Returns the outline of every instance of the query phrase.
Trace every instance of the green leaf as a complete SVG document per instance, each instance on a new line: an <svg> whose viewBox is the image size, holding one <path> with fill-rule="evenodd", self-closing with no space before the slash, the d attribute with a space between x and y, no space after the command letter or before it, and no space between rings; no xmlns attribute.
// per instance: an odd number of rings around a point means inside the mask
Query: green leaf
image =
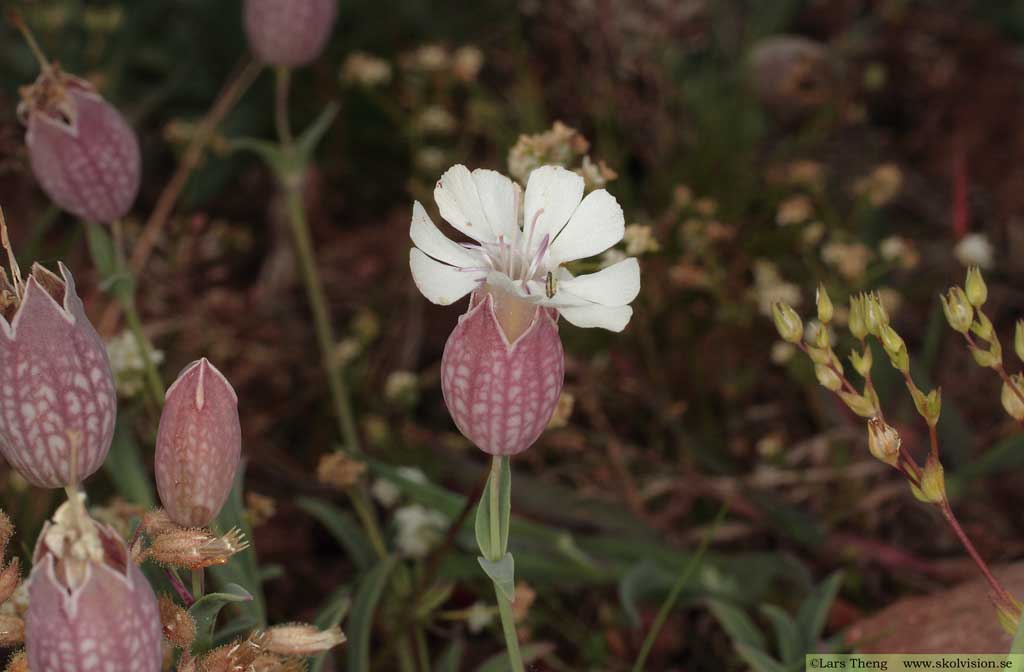
<svg viewBox="0 0 1024 672"><path fill-rule="evenodd" d="M253 599L241 609L262 628L266 626L266 613L265 604L255 550L255 543L246 513L243 496L245 468L244 461L237 470L233 487L228 499L216 521L216 528L222 532L237 527L242 530L250 544L249 548L233 556L226 564L207 568L217 584L222 587L232 583L244 586L252 595Z"/></svg>
<svg viewBox="0 0 1024 672"><path fill-rule="evenodd" d="M746 644L737 644L736 648L741 657L748 663L755 672L789 672L786 667L774 659L762 650Z"/></svg>
<svg viewBox="0 0 1024 672"><path fill-rule="evenodd" d="M465 650L465 642L460 638L452 641L446 650L439 659L437 663L434 667L435 672L459 672L462 668L462 660Z"/></svg>
<svg viewBox="0 0 1024 672"><path fill-rule="evenodd" d="M554 652L555 648L552 644L544 642L539 643L527 644L521 647L521 656L524 664L528 665L549 654ZM476 672L508 672L511 668L507 652L496 655L490 658L477 668Z"/></svg>
<svg viewBox="0 0 1024 672"><path fill-rule="evenodd" d="M842 572L836 572L813 590L800 606L797 616L797 623L802 634L806 645L810 648L816 643L824 629L829 610L838 592L842 579Z"/></svg>
<svg viewBox="0 0 1024 672"><path fill-rule="evenodd" d="M196 637L192 647L192 654L197 655L209 651L212 647L214 626L221 610L226 604L245 602L253 600L253 596L243 588L235 584L228 584L222 592L207 594L195 602L187 611L196 623Z"/></svg>
<svg viewBox="0 0 1024 672"><path fill-rule="evenodd" d="M345 550L348 558L361 570L366 570L372 565L376 557L371 544L354 516L331 503L321 499L302 497L297 500L299 507L321 522Z"/></svg>
<svg viewBox="0 0 1024 672"><path fill-rule="evenodd" d="M118 413L115 431L110 450L103 466L121 497L146 509L153 509L156 505L150 477L141 457L141 450L130 428L133 424L133 414L129 412Z"/></svg>
<svg viewBox="0 0 1024 672"><path fill-rule="evenodd" d="M761 606L762 613L771 621L775 634L780 656L784 663L789 664L798 661L802 662L807 651L802 635L796 623L787 612L775 605L767 604Z"/></svg>
<svg viewBox="0 0 1024 672"><path fill-rule="evenodd" d="M99 271L101 278L101 289L122 301L130 301L134 291L134 281L132 275L127 269L123 268L113 241L104 226L96 223L85 223L85 229L87 242L93 262Z"/></svg>
<svg viewBox="0 0 1024 672"><path fill-rule="evenodd" d="M500 557L507 549L511 511L511 471L508 457L496 458L499 462L498 480L499 482L498 499L499 531L500 548L493 548L491 524L491 501L494 478L494 471L488 480L478 502L475 523L475 532L478 545L482 554L488 558Z"/></svg>
<svg viewBox="0 0 1024 672"><path fill-rule="evenodd" d="M631 567L621 578L618 585L619 598L626 616L633 628L638 628L642 625L637 604L642 600L655 596L664 594L671 583L672 577L662 570L653 562L645 559Z"/></svg>
<svg viewBox="0 0 1024 672"><path fill-rule="evenodd" d="M278 178L282 182L287 184L293 176L301 172L294 156L286 152L276 143L264 140L252 138L238 138L231 141L230 146L233 151L249 151L259 156Z"/></svg>
<svg viewBox="0 0 1024 672"><path fill-rule="evenodd" d="M324 630L339 625L348 613L352 604L351 589L348 585L344 585L334 591L320 609L313 622L319 629ZM324 665L327 657L332 652L325 652L314 657L309 668L309 672L320 672Z"/></svg>
<svg viewBox="0 0 1024 672"><path fill-rule="evenodd" d="M514 601L514 560L511 553L506 552L499 561L493 562L483 557L478 557L478 562L488 576L494 583L496 588L510 603Z"/></svg>
<svg viewBox="0 0 1024 672"><path fill-rule="evenodd" d="M348 648L346 654L348 672L370 672L370 650L375 611L389 579L390 575L397 565L398 559L394 555L383 559L362 578L347 621Z"/></svg>
<svg viewBox="0 0 1024 672"><path fill-rule="evenodd" d="M340 105L336 102L332 101L323 109L316 119L299 137L296 144L300 162L304 165L309 163L316 148L332 124L340 109Z"/></svg>
<svg viewBox="0 0 1024 672"><path fill-rule="evenodd" d="M454 589L454 583L446 583L444 584L436 584L425 591L417 601L417 607L416 616L417 620L425 620L433 611L437 609L449 599Z"/></svg>
<svg viewBox="0 0 1024 672"><path fill-rule="evenodd" d="M741 645L745 645L762 650L766 648L766 643L764 637L753 621L747 615L743 610L724 601L712 599L708 601L709 609L726 631L737 648Z"/></svg>

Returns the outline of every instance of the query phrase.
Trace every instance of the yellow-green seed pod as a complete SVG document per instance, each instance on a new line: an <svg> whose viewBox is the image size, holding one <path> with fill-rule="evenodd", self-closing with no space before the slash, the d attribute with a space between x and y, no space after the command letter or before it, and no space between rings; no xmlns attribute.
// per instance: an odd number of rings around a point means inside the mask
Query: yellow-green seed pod
<svg viewBox="0 0 1024 672"><path fill-rule="evenodd" d="M1018 320L1015 329L1014 346L1017 357L1023 361L1024 361L1024 320Z"/></svg>
<svg viewBox="0 0 1024 672"><path fill-rule="evenodd" d="M803 323L799 316L793 308L787 304L780 302L773 304L772 310L774 322L780 336L786 341L795 344L800 343L803 337Z"/></svg>
<svg viewBox="0 0 1024 672"><path fill-rule="evenodd" d="M878 418L873 418L868 421L868 440L869 450L875 458L891 466L896 467L899 460L901 441L899 434L894 428Z"/></svg>
<svg viewBox="0 0 1024 672"><path fill-rule="evenodd" d="M826 289L822 283L819 283L816 295L816 302L818 317L819 321L824 325L828 325L832 320L834 313L834 308Z"/></svg>
<svg viewBox="0 0 1024 672"><path fill-rule="evenodd" d="M859 340L863 340L866 336L868 332L865 321L865 296L863 294L851 297L850 302L848 324L851 334Z"/></svg>
<svg viewBox="0 0 1024 672"><path fill-rule="evenodd" d="M1013 418L1019 422L1024 421L1024 402L1018 392L1024 389L1024 377L1019 374L1012 376L1010 382L1003 384L1001 394L1001 400L1004 410Z"/></svg>
<svg viewBox="0 0 1024 672"><path fill-rule="evenodd" d="M862 353L858 353L855 351L850 354L850 360L854 368L862 377L866 377L869 373L873 365L873 356L870 347L865 347Z"/></svg>
<svg viewBox="0 0 1024 672"><path fill-rule="evenodd" d="M968 269L965 284L967 297L972 306L979 308L984 304L987 299L987 287L978 266L973 266Z"/></svg>
<svg viewBox="0 0 1024 672"><path fill-rule="evenodd" d="M834 392L839 390L842 386L841 379L832 368L824 365L815 365L815 372L818 383L827 389Z"/></svg>
<svg viewBox="0 0 1024 672"><path fill-rule="evenodd" d="M868 294L865 298L865 324L867 331L873 335L880 337L882 328L889 324L889 318L882 304L878 294Z"/></svg>
<svg viewBox="0 0 1024 672"><path fill-rule="evenodd" d="M922 472L920 483L916 486L911 482L911 489L915 497L923 502L931 504L941 504L946 498L944 470L940 462L930 455Z"/></svg>
<svg viewBox="0 0 1024 672"><path fill-rule="evenodd" d="M946 296L940 296L946 318L952 328L956 331L965 334L969 331L973 322L974 310L963 289L955 286L950 288Z"/></svg>
<svg viewBox="0 0 1024 672"><path fill-rule="evenodd" d="M841 391L836 392L844 402L853 412L862 417L867 418L875 417L878 413L877 403L863 395Z"/></svg>

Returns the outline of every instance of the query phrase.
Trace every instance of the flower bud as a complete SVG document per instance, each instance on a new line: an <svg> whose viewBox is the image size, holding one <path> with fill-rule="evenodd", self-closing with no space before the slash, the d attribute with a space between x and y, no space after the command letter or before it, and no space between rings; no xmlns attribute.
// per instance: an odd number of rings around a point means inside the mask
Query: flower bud
<svg viewBox="0 0 1024 672"><path fill-rule="evenodd" d="M793 308L787 304L779 302L772 306L773 317L777 331L784 340L794 344L801 343L804 331L802 320Z"/></svg>
<svg viewBox="0 0 1024 672"><path fill-rule="evenodd" d="M38 487L55 488L72 485L88 477L100 467L110 448L114 430L116 397L113 377L103 343L87 318L70 272L62 263L59 267L63 280L36 263L28 280L12 289L4 275L0 272L0 292L16 297L13 313L10 306L0 314L0 370L5 372L0 392L0 449L7 461L27 480Z"/></svg>
<svg viewBox="0 0 1024 672"><path fill-rule="evenodd" d="M881 330L889 324L889 317L884 308L878 295L876 294L867 294L864 299L864 319L866 331L877 337L881 337Z"/></svg>
<svg viewBox="0 0 1024 672"><path fill-rule="evenodd" d="M224 564L234 555L248 548L249 544L240 529L234 528L224 535L218 537L203 529L179 528L163 532L154 539L147 551L147 556L157 562L168 566L195 569Z"/></svg>
<svg viewBox="0 0 1024 672"><path fill-rule="evenodd" d="M167 391L156 442L155 472L160 500L173 522L186 527L207 526L220 511L230 492L240 457L241 433L236 394L228 381L209 361L204 358L187 366Z"/></svg>
<svg viewBox="0 0 1024 672"><path fill-rule="evenodd" d="M338 627L321 630L313 625L302 623L290 624L275 626L266 631L263 646L265 650L276 654L288 656L312 656L326 651L345 642L346 638Z"/></svg>
<svg viewBox="0 0 1024 672"><path fill-rule="evenodd" d="M945 315L951 327L956 331L965 334L969 331L973 322L973 308L964 291L959 287L955 286L949 289L947 296L940 296Z"/></svg>
<svg viewBox="0 0 1024 672"><path fill-rule="evenodd" d="M261 60L273 66L297 67L310 63L320 55L332 31L337 12L337 0L246 0L244 10L245 29L252 51Z"/></svg>
<svg viewBox="0 0 1024 672"><path fill-rule="evenodd" d="M564 356L553 311L529 304L511 295L500 295L500 308L494 292L483 291L474 294L468 311L463 315L447 341L442 360L442 391L448 410L461 432L484 452L494 455L513 455L524 451L536 441L552 417L559 398L564 376Z"/></svg>
<svg viewBox="0 0 1024 672"><path fill-rule="evenodd" d="M839 390L842 386L842 380L833 369L825 365L817 364L815 367L816 378L821 385L827 389L834 392Z"/></svg>
<svg viewBox="0 0 1024 672"><path fill-rule="evenodd" d="M126 545L113 529L95 522L86 513L82 501L77 498L61 506L39 536L33 558L33 569L29 579L29 603L26 619L26 648L29 668L33 670L59 672L86 672L90 670L132 670L140 672L160 672L162 660L162 633L156 597L142 572L129 559Z"/></svg>
<svg viewBox="0 0 1024 672"><path fill-rule="evenodd" d="M188 612L174 601L169 594L160 595L158 602L160 618L164 635L171 644L184 651L189 651L195 638L196 632L196 625L194 620Z"/></svg>
<svg viewBox="0 0 1024 672"><path fill-rule="evenodd" d="M834 307L823 283L819 283L816 295L816 304L819 321L824 325L828 325L832 320L834 313Z"/></svg>
<svg viewBox="0 0 1024 672"><path fill-rule="evenodd" d="M1018 320L1015 327L1014 345L1015 353L1020 360L1024 361L1024 320Z"/></svg>
<svg viewBox="0 0 1024 672"><path fill-rule="evenodd" d="M1003 384L1001 394L1001 401L1004 408L1008 415L1019 422L1024 422L1024 402L1021 398L1020 393L1024 388L1024 375L1020 374L1011 375L1010 381Z"/></svg>
<svg viewBox="0 0 1024 672"><path fill-rule="evenodd" d="M911 491L917 499L925 503L934 504L939 504L946 499L944 472L943 467L939 461L930 455L927 460L921 475L919 484L910 483Z"/></svg>
<svg viewBox="0 0 1024 672"><path fill-rule="evenodd" d="M966 295L971 305L979 309L987 300L987 287L980 270L978 266L973 266L968 269L965 283Z"/></svg>
<svg viewBox="0 0 1024 672"><path fill-rule="evenodd" d="M872 418L878 414L878 410L877 405L874 400L867 397L867 396L849 392L841 391L836 392L844 402L853 412L862 417L867 418Z"/></svg>
<svg viewBox="0 0 1024 672"><path fill-rule="evenodd" d="M863 341L868 333L866 325L866 298L864 294L859 295L851 298L850 303L850 311L848 319L848 325L852 335L857 339Z"/></svg>
<svg viewBox="0 0 1024 672"><path fill-rule="evenodd" d="M108 223L125 215L135 201L141 178L141 154L136 134L117 110L99 95L90 82L62 73L57 66L44 63L42 72L34 84L22 89L18 116L27 127L26 142L33 173L44 191L58 206L76 216L92 222Z"/></svg>
<svg viewBox="0 0 1024 672"><path fill-rule="evenodd" d="M873 365L873 355L870 347L865 347L862 353L854 351L850 353L850 360L855 370L863 377L867 377L871 370Z"/></svg>
<svg viewBox="0 0 1024 672"><path fill-rule="evenodd" d="M898 462L901 444L901 438L896 430L879 418L873 418L868 421L869 450L875 458L896 468Z"/></svg>

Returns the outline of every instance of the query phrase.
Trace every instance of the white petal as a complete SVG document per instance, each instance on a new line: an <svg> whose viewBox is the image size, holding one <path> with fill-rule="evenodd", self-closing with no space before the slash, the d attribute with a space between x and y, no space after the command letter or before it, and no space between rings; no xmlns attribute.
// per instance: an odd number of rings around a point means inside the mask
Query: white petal
<svg viewBox="0 0 1024 672"><path fill-rule="evenodd" d="M564 307L559 309L559 313L572 324L582 328L598 327L618 332L623 330L628 323L632 315L632 308L628 306L602 306L593 304L588 306L576 307Z"/></svg>
<svg viewBox="0 0 1024 672"><path fill-rule="evenodd" d="M443 218L459 231L479 242L495 242L496 236L487 218L477 190L476 184L470 171L464 165L457 165L448 169L441 177L434 190L434 197Z"/></svg>
<svg viewBox="0 0 1024 672"><path fill-rule="evenodd" d="M587 258L603 252L623 239L625 228L623 210L614 197L602 189L590 193L580 204L564 228L554 240L549 251L551 263L558 263Z"/></svg>
<svg viewBox="0 0 1024 672"><path fill-rule="evenodd" d="M573 172L558 166L549 165L538 168L530 173L524 199L524 217L523 232L531 241L531 253L538 248L546 233L553 239L563 227L580 204L584 188L584 179ZM536 228L531 232L534 220L538 213L542 213L537 220Z"/></svg>
<svg viewBox="0 0 1024 672"><path fill-rule="evenodd" d="M470 268L483 265L483 260L479 255L447 238L433 223L422 205L417 200L414 204L410 230L410 235L415 245L427 255L451 265L462 268Z"/></svg>
<svg viewBox="0 0 1024 672"><path fill-rule="evenodd" d="M410 253L410 266L416 286L427 299L438 305L450 305L475 289L486 274L482 272L468 272L442 263L433 259L417 248L411 248Z"/></svg>
<svg viewBox="0 0 1024 672"><path fill-rule="evenodd" d="M640 269L636 258L629 258L594 273L583 275L558 283L556 296L564 292L597 304L608 306L620 306L627 305L635 299L640 289Z"/></svg>
<svg viewBox="0 0 1024 672"><path fill-rule="evenodd" d="M511 179L493 170L475 169L472 174L483 210L492 230L495 235L504 235L506 241L515 241L520 230L516 219L516 187Z"/></svg>

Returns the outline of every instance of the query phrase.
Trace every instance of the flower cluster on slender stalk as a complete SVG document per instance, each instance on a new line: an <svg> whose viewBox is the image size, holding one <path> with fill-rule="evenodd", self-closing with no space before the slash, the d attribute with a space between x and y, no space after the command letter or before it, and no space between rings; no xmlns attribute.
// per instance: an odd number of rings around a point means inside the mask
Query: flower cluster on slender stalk
<svg viewBox="0 0 1024 672"><path fill-rule="evenodd" d="M1021 605L993 574L960 525L947 496L936 428L941 414L941 393L937 388L925 393L911 377L909 355L905 342L892 325L879 297L874 294L861 294L850 298L848 330L861 347L850 354L850 363L864 381L860 390L846 377L843 364L833 349L830 327L834 311L833 305L823 285L819 285L817 296L818 327L811 336L806 334L802 320L793 308L781 302L772 306L775 325L781 337L799 348L811 359L819 383L839 397L849 409L866 420L869 452L876 458L899 472L907 481L913 494L918 500L936 507L977 566L989 585L991 598L1000 622L1010 633L1014 632L1021 616ZM923 461L904 449L898 431L886 422L871 376L873 360L868 338L875 339L883 349L892 367L901 374L919 415L925 420L929 434L929 450ZM941 302L952 327L967 337L974 356L982 365L994 367L999 346L990 322L979 309L988 294L977 268L968 272L968 291L955 287ZM988 343L987 350L970 340L971 331Z"/></svg>

